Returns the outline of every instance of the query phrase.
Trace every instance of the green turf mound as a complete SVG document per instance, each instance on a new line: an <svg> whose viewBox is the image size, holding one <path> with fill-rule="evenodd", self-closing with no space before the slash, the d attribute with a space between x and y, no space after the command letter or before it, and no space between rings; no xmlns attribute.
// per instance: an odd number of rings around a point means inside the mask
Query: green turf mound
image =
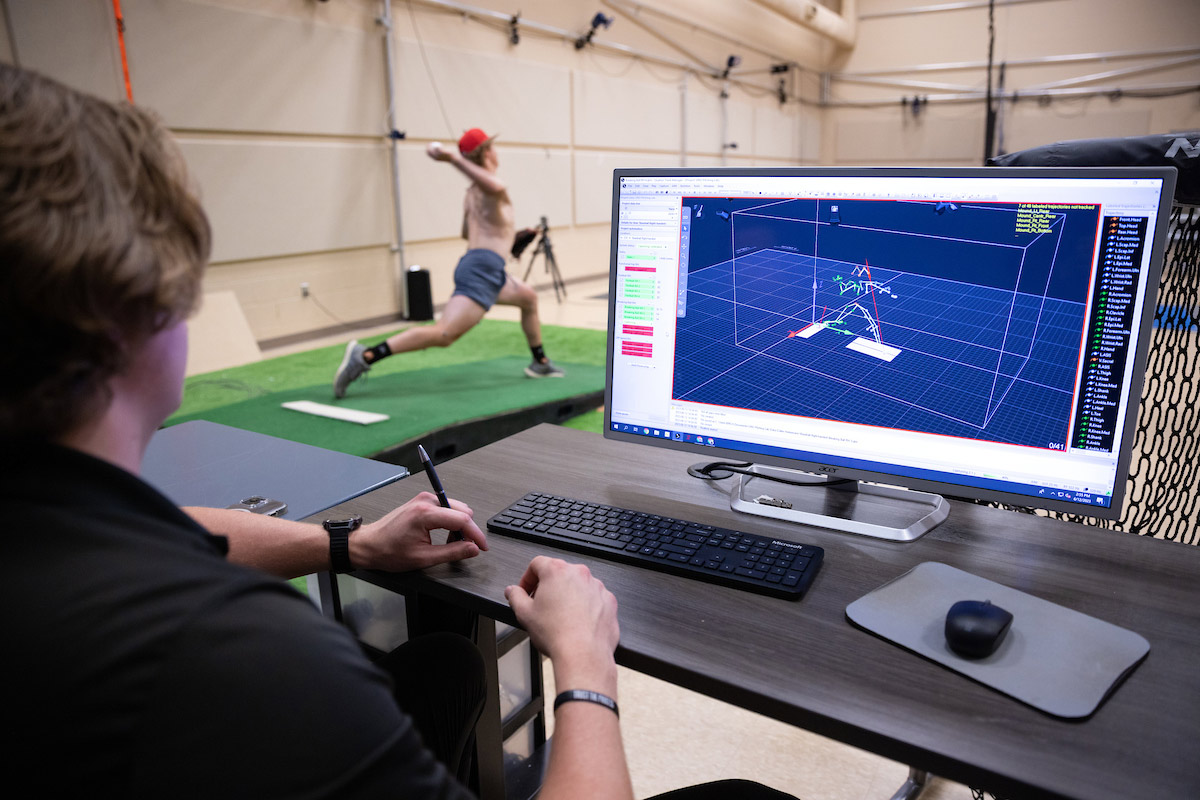
<svg viewBox="0 0 1200 800"><path fill-rule="evenodd" d="M523 372L529 357L510 356L494 359L383 374L372 371L351 386L345 398L335 401L329 382L266 393L226 405L172 417L167 424L175 424L192 419L203 419L351 454L369 456L396 444L450 425L556 401L601 390L604 385L604 367L584 364L560 364L568 373L562 378L529 379ZM282 408L281 402L305 400L389 415L388 421L365 425L319 417Z"/></svg>

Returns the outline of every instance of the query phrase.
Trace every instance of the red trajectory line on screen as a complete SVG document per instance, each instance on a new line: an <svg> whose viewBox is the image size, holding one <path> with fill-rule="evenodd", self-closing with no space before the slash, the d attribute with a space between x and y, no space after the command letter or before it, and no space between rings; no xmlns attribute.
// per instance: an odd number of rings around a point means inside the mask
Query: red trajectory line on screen
<svg viewBox="0 0 1200 800"><path fill-rule="evenodd" d="M874 292L873 283L869 268L869 263L864 258L864 262L868 278L868 285L870 289L875 312L876 330L879 342L882 343L881 323L878 312L877 301Z"/></svg>

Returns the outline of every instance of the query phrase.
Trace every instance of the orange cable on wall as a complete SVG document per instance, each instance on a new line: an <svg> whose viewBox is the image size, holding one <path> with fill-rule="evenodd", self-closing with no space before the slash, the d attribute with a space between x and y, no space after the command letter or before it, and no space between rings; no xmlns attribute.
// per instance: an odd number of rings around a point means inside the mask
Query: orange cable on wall
<svg viewBox="0 0 1200 800"><path fill-rule="evenodd" d="M113 0L113 5L120 53L126 92L128 101L133 104L133 96L129 71L124 34L125 28L123 16L120 5L120 0Z"/></svg>

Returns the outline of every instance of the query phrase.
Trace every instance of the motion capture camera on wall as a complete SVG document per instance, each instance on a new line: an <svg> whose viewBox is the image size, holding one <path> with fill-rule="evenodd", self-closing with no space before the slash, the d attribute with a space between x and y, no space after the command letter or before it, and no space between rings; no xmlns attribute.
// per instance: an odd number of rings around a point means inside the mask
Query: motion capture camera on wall
<svg viewBox="0 0 1200 800"><path fill-rule="evenodd" d="M597 30L602 27L607 29L613 23L613 17L605 15L601 12L597 12L591 21L590 28L587 33L575 41L574 46L576 50L582 50L586 45L590 44Z"/></svg>

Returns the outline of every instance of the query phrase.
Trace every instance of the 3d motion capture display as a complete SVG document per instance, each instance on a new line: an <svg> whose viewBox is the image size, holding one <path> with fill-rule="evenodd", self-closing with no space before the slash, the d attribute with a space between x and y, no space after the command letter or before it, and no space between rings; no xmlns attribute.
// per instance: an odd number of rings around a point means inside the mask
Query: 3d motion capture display
<svg viewBox="0 0 1200 800"><path fill-rule="evenodd" d="M677 323L673 399L1053 449L1066 447L1085 322L1085 307L1100 219L1097 205L859 199L684 197L687 267Z"/></svg>

